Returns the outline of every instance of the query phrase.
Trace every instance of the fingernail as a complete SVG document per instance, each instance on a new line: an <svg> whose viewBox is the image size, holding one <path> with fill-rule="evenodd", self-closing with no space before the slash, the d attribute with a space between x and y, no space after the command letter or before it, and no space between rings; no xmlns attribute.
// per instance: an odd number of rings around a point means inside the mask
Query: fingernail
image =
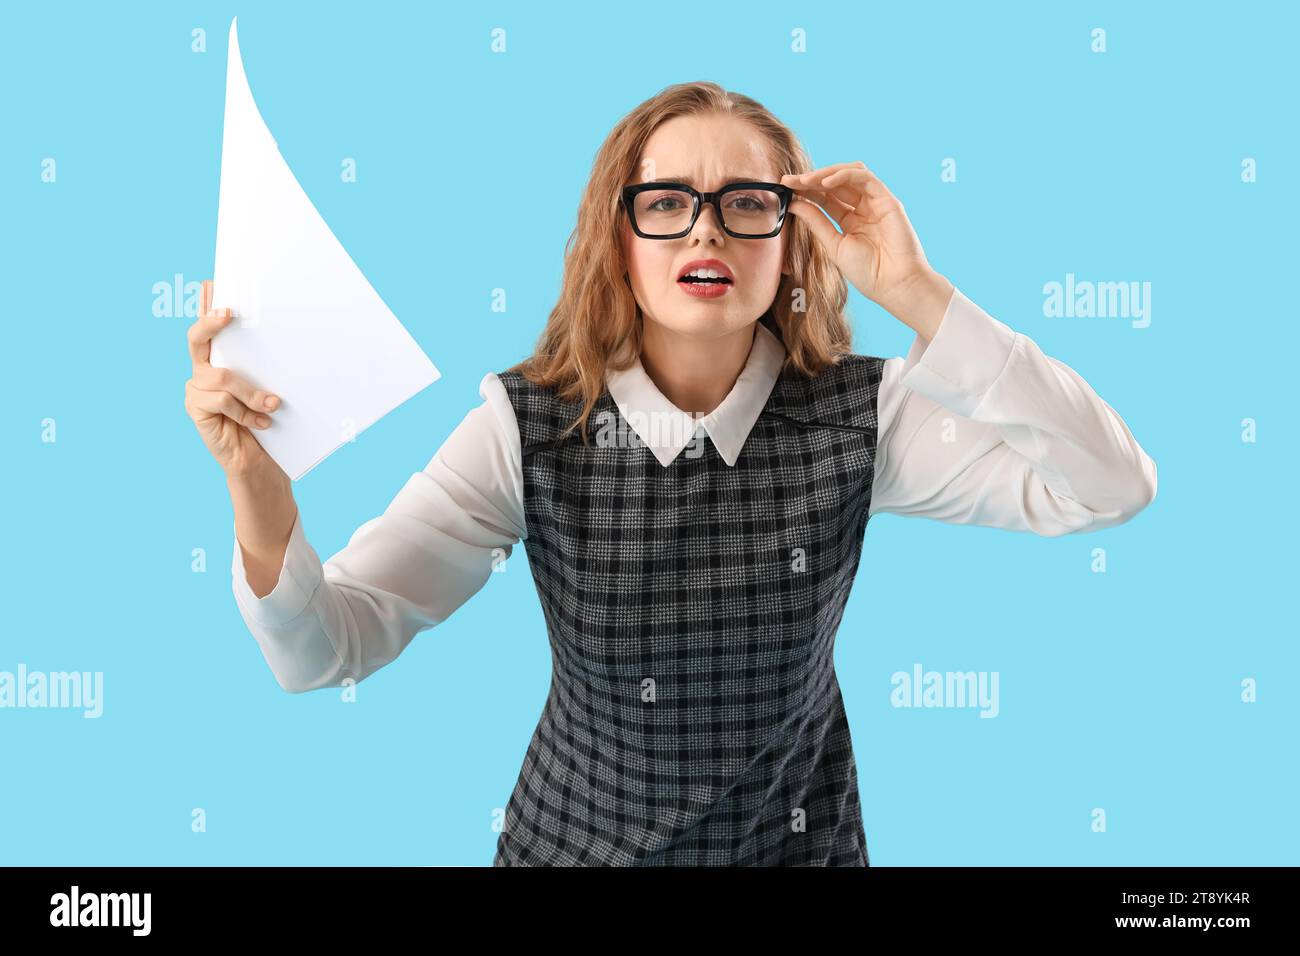
<svg viewBox="0 0 1300 956"><path fill-rule="evenodd" d="M263 415L259 415L256 420L259 425L263 427L267 427L271 424L271 420L267 417Z"/></svg>
<svg viewBox="0 0 1300 956"><path fill-rule="evenodd" d="M265 401L265 406L269 409L275 408L278 403L278 398L275 396L269 396Z"/></svg>

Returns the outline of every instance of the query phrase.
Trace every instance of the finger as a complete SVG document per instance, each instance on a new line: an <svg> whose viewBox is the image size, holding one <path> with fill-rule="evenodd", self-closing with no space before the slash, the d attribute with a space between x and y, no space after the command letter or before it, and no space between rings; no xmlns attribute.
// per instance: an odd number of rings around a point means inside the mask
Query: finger
<svg viewBox="0 0 1300 956"><path fill-rule="evenodd" d="M866 223L873 224L881 221L885 216L903 209L902 203L867 169L841 170L827 177L821 186L836 196L849 201L855 206L855 210Z"/></svg>
<svg viewBox="0 0 1300 956"><path fill-rule="evenodd" d="M210 359L210 342L217 332L229 324L232 312L228 309L221 309L202 316L188 328L187 337L193 366L197 368L208 364Z"/></svg>
<svg viewBox="0 0 1300 956"><path fill-rule="evenodd" d="M821 180L821 186L826 187L841 183L851 183L859 188L866 189L869 185L873 193L880 195L892 195L881 179L870 170L864 167L840 169L829 174Z"/></svg>
<svg viewBox="0 0 1300 956"><path fill-rule="evenodd" d="M848 193L833 197L825 190L820 188L815 180L819 174L824 173L826 169L836 170L853 165L860 167L863 165L859 162L855 164L841 164L812 172L784 174L781 178L782 184L793 188L796 193L813 199L835 218L842 225L844 217L854 210L856 197Z"/></svg>
<svg viewBox="0 0 1300 956"><path fill-rule="evenodd" d="M789 211L806 224L816 239L833 258L841 235L835 225L824 210L810 200L800 196L795 196L788 207Z"/></svg>
<svg viewBox="0 0 1300 956"><path fill-rule="evenodd" d="M202 318L210 316L214 314L221 315L229 315L232 311L228 308L224 308L213 310L211 306L214 288L212 280L206 280L202 283L201 290L201 299L199 317Z"/></svg>
<svg viewBox="0 0 1300 956"><path fill-rule="evenodd" d="M876 175L864 167L860 169L844 169L831 174L820 183L823 188L833 188L845 185L860 190L873 200L890 200L897 202L897 198Z"/></svg>
<svg viewBox="0 0 1300 956"><path fill-rule="evenodd" d="M865 164L860 161L831 164L804 173L788 174L782 177L782 183L788 178L802 179L808 182L819 181L830 174L844 168L865 168Z"/></svg>
<svg viewBox="0 0 1300 956"><path fill-rule="evenodd" d="M193 380L198 388L209 390L225 390L230 392L246 406L257 411L273 411L280 406L279 397L268 391L254 387L249 381L228 368L214 366L207 364L195 370Z"/></svg>
<svg viewBox="0 0 1300 956"><path fill-rule="evenodd" d="M192 379L187 385L187 408L196 409L215 414L221 414L248 428L264 429L270 426L272 420L264 414L254 412L228 391L203 389L196 386Z"/></svg>
<svg viewBox="0 0 1300 956"><path fill-rule="evenodd" d="M791 183L795 188L820 189L833 194L843 202L852 207L864 205L863 199L872 200L873 193L868 183L880 181L860 161L852 163L845 163L804 174ZM883 182L873 195L882 196Z"/></svg>
<svg viewBox="0 0 1300 956"><path fill-rule="evenodd" d="M854 206L823 190L816 189L799 190L797 194L815 202L820 206L843 228L845 217L856 211Z"/></svg>

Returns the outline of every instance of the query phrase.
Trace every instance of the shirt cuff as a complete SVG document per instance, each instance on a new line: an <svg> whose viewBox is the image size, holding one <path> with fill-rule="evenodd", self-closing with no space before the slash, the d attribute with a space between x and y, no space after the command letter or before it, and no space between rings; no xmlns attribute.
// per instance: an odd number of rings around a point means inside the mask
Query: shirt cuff
<svg viewBox="0 0 1300 956"><path fill-rule="evenodd" d="M914 341L905 360L901 377L902 384L969 418L1007 366L1015 347L1017 332L985 312L955 287L937 333L928 344L918 335Z"/></svg>
<svg viewBox="0 0 1300 956"><path fill-rule="evenodd" d="M274 589L262 598L257 597L248 583L237 534L234 539L232 568L234 593L238 605L249 617L263 625L274 626L286 623L297 617L306 609L323 579L323 570L317 554L306 539L299 512L295 519L278 579Z"/></svg>

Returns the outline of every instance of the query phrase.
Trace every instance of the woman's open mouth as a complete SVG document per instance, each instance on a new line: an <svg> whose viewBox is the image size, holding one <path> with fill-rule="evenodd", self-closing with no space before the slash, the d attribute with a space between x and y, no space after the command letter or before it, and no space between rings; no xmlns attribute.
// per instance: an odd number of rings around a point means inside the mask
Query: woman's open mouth
<svg viewBox="0 0 1300 956"><path fill-rule="evenodd" d="M677 282L686 294L699 298L715 298L725 295L729 289L734 284L732 279L712 269L699 269L688 273L682 276Z"/></svg>

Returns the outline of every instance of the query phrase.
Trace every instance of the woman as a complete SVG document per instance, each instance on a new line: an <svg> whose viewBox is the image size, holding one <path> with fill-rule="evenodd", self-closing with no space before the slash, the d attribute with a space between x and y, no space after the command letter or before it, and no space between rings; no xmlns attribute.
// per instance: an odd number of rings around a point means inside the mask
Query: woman
<svg viewBox="0 0 1300 956"><path fill-rule="evenodd" d="M599 151L568 252L562 292L531 359L481 381L482 399L390 504L323 565L307 541L288 481L248 430L267 427L276 398L207 361L210 339L232 317L209 311L210 285L189 338L195 366L186 407L226 473L235 513L233 587L241 614L283 688L294 693L364 679L466 601L523 539L554 652L551 690L507 809L494 865L869 865L849 729L833 666L833 646L871 513L889 512L1052 535L1114 527L1153 500L1157 470L1116 413L1073 371L973 304L929 265L900 203L861 162L813 169L792 133L755 101L706 82L671 86L623 118ZM851 352L845 279L917 333L907 358L886 359Z"/></svg>

